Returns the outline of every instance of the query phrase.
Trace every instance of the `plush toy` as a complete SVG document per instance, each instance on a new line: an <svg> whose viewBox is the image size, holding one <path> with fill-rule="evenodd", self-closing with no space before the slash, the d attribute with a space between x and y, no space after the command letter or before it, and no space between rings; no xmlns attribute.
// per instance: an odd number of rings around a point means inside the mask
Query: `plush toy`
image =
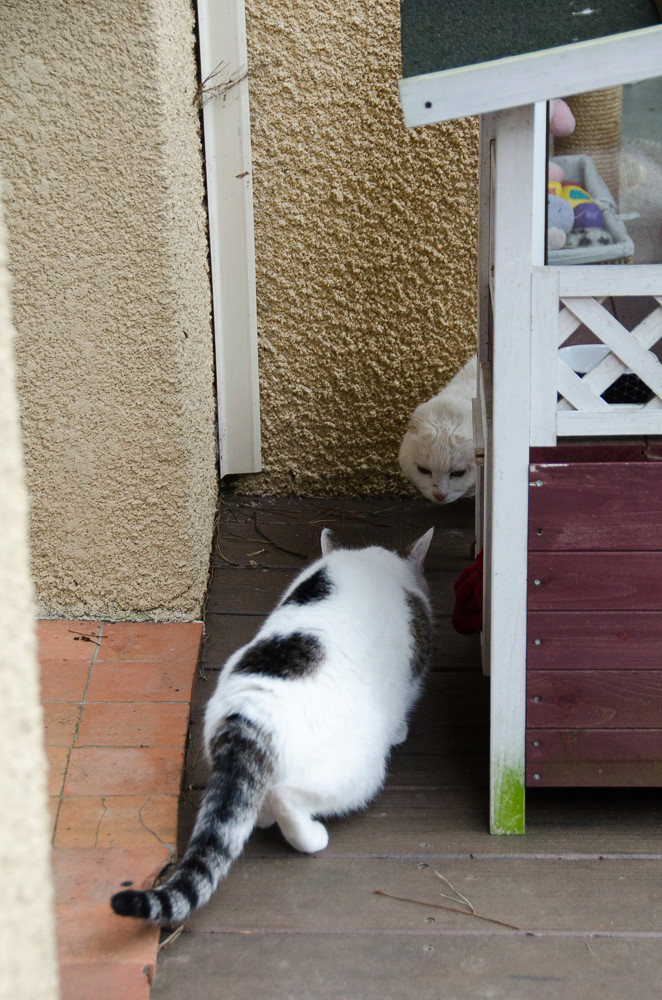
<svg viewBox="0 0 662 1000"><path fill-rule="evenodd" d="M566 102L561 99L554 99L549 102L548 108L549 124L549 131L552 136L564 137L573 133L576 125L574 115ZM548 180L556 182L564 181L564 170L557 164L550 160L548 166Z"/></svg>
<svg viewBox="0 0 662 1000"><path fill-rule="evenodd" d="M602 210L593 200L589 192L577 184L565 181L560 184L552 182L548 187L554 194L559 195L569 203L574 213L574 228L587 228L591 227L600 228L604 223L604 218Z"/></svg>
<svg viewBox="0 0 662 1000"><path fill-rule="evenodd" d="M549 121L550 133L554 136L564 137L573 133L575 129L576 124L574 116L570 108L564 100L560 99L554 99L549 102Z"/></svg>
<svg viewBox="0 0 662 1000"><path fill-rule="evenodd" d="M558 194L550 192L548 196L547 229L547 246L549 250L559 250L565 245L567 236L575 225L575 215L569 202Z"/></svg>
<svg viewBox="0 0 662 1000"><path fill-rule="evenodd" d="M560 183L564 180L565 176L563 168L553 160L550 160L548 164L548 181L552 183Z"/></svg>

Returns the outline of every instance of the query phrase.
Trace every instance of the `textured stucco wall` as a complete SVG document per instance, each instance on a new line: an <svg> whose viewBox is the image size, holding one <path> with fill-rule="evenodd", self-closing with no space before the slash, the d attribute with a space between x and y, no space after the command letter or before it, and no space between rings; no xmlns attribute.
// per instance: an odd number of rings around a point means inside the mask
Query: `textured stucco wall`
<svg viewBox="0 0 662 1000"><path fill-rule="evenodd" d="M47 765L44 750L34 627L34 605L28 553L28 507L21 450L18 405L15 382L14 339L10 318L5 229L0 205L0 407L0 803L0 877L4 915L0 937L0 1000L57 1000L57 982L52 880L50 870L46 783Z"/></svg>
<svg viewBox="0 0 662 1000"><path fill-rule="evenodd" d="M397 467L398 447L411 409L440 389L475 349L475 290L477 207L477 121L468 120L411 131L404 128L397 87L400 70L399 4L393 0L247 0L247 17L255 207L259 344L264 473L239 479L234 488L251 492L366 495L409 491Z"/></svg>
<svg viewBox="0 0 662 1000"><path fill-rule="evenodd" d="M196 86L192 8L187 0L29 0L4 0L0 7L0 151L6 179L6 206L27 474L30 495L33 569L41 616L172 619L198 617L207 577L216 493L213 360L204 196L198 117L191 100Z"/></svg>

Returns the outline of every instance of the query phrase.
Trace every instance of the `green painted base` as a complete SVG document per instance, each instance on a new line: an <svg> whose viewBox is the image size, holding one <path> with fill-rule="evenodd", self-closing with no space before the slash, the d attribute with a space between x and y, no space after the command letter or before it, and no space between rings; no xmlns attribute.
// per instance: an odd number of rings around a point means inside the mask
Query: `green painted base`
<svg viewBox="0 0 662 1000"><path fill-rule="evenodd" d="M493 783L491 805L490 832L495 835L516 835L525 833L525 799L524 768L503 768L497 779L493 775Z"/></svg>

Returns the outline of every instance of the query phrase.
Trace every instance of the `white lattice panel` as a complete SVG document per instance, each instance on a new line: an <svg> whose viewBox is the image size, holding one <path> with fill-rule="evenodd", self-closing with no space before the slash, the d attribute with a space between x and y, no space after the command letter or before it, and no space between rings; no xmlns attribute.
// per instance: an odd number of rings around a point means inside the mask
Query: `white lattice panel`
<svg viewBox="0 0 662 1000"><path fill-rule="evenodd" d="M653 351L662 345L662 268L656 269L659 276L652 288L650 268L603 266L599 268L535 269L533 283L531 444L553 444L557 436L662 435L662 365ZM559 355L559 349L581 325L589 331L586 342L597 341L610 352L583 376L578 375ZM626 371L634 373L649 389L653 397L643 403L606 401L603 395ZM630 330L614 316L622 310L624 298L650 296L650 312ZM613 293L609 288L611 276L614 280ZM581 271L591 271L584 280ZM612 294L618 298L615 311ZM629 276L633 287L626 289Z"/></svg>

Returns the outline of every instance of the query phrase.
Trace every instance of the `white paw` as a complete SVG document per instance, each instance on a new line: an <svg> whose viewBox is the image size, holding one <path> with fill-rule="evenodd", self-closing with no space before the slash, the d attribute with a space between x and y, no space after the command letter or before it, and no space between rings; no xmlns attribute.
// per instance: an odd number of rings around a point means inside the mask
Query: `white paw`
<svg viewBox="0 0 662 1000"><path fill-rule="evenodd" d="M408 728L407 724L403 722L399 727L396 732L393 741L393 745L401 744L406 740L408 733Z"/></svg>
<svg viewBox="0 0 662 1000"><path fill-rule="evenodd" d="M301 836L299 850L305 853L316 853L322 851L328 846L329 838L328 832L325 826L319 821L311 820L306 826L305 830L300 831Z"/></svg>
<svg viewBox="0 0 662 1000"><path fill-rule="evenodd" d="M329 839L327 830L322 823L308 818L304 820L300 819L293 823L290 817L288 822L279 821L282 833L289 844L297 850L303 853L313 854L322 851L327 847Z"/></svg>

